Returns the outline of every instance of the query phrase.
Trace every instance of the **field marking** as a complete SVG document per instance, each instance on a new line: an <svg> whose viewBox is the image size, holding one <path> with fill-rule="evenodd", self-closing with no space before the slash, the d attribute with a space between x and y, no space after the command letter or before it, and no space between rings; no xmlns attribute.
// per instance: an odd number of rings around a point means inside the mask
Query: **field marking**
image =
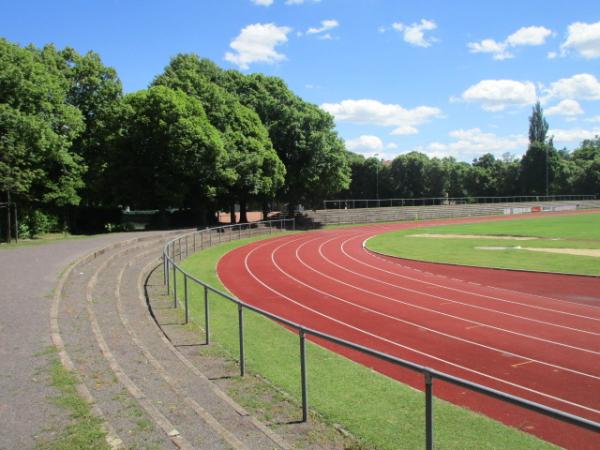
<svg viewBox="0 0 600 450"><path fill-rule="evenodd" d="M472 281L466 281L466 283L478 286L482 286L494 290L516 294L524 294L528 296L564 304L577 307L593 309L597 311L600 310L600 306L576 302L555 298L545 295L530 293L526 293L508 288L480 284ZM382 255L370 250L366 246L366 242L371 238L378 235L371 235L363 241L362 246L365 253L370 257L385 261L389 263L407 270L418 272L424 272L421 270L383 257ZM438 278L442 278L445 276L435 273L430 274ZM600 321L600 318L590 318L586 316L581 316L592 320L596 320ZM522 304L525 306L541 309L534 305L530 305ZM395 257L388 255L383 255L393 259ZM399 231L403 229L395 229L389 231ZM464 283L466 280L455 279ZM573 314L566 312L561 312L564 314ZM469 267L478 267L476 266L466 266ZM426 263L429 261L422 261ZM484 269L487 267L480 267ZM559 272L557 275L561 275Z"/></svg>
<svg viewBox="0 0 600 450"><path fill-rule="evenodd" d="M298 253L299 249L308 243L319 238L315 238L299 246L296 251L296 257L301 264L318 274L334 281L352 288L377 297L414 308L462 321L476 325L539 341L552 344L559 346L600 356L600 352L563 343L506 329L474 320L457 316L426 307L417 305L363 288L357 286L343 281L341 279L329 276L313 268L304 262ZM321 253L322 247L327 241L319 246L319 254L330 264L357 275L381 283L389 284L377 279L359 274L332 261ZM392 286L421 295L430 296L437 299L452 301L452 300L442 297L424 293L423 292L390 284ZM377 314L387 315L366 307L364 308ZM432 329L432 332L443 333ZM545 323L540 320L535 322ZM395 320L403 320L396 317ZM323 293L327 293L326 292L318 290Z"/></svg>
<svg viewBox="0 0 600 450"><path fill-rule="evenodd" d="M506 303L514 304L534 309L538 309L555 313L568 315L588 320L591 320L600 322L600 318L585 316L560 310L518 302L497 297L465 290L427 281L390 271L367 263L351 256L345 250L344 245L342 245L342 252L349 258L361 264L392 275L420 283L429 285L461 293ZM519 294L528 296L533 295L542 298L547 298L544 297L512 290L506 290L515 294ZM365 249L365 243L371 236L363 242L363 249L368 256L375 256ZM421 270L405 266L399 265L407 270L422 272ZM563 302L573 306L588 306L570 302ZM488 287L480 284L469 281L468 283L479 286ZM548 297L548 299L562 302L561 300ZM388 260L382 258L383 260L388 261Z"/></svg>
<svg viewBox="0 0 600 450"><path fill-rule="evenodd" d="M503 350L464 338L447 333L394 316L373 309L342 298L336 295L322 290L302 281L280 268L274 260L274 263L281 272L294 281L329 297L380 316L431 332L452 339L484 348L493 351L514 356L525 359L534 359L529 357ZM572 347L565 344L559 343L519 333L461 318L426 308L414 305L363 289L324 274L306 264L298 255L299 248L311 241L319 238L315 238L305 242L301 246L296 249L296 257L300 263L312 271L332 280L364 292L370 294L399 303L434 312L446 316L455 317L473 324L511 333L541 341L567 347ZM595 375L540 360L535 360L541 364L571 372L580 375L600 380L600 377ZM591 353L600 355L600 352L595 352L590 350L573 347L572 348ZM282 247L288 244L283 244Z"/></svg>
<svg viewBox="0 0 600 450"><path fill-rule="evenodd" d="M478 371L410 347L401 344L357 327L335 318L313 308L307 306L268 285L255 275L248 265L248 258L257 250L269 244L265 243L255 247L247 253L244 259L244 266L247 273L256 281L266 289L274 293L280 297L296 305L328 320L370 337L374 338L391 345L442 363L498 382L542 397L562 403L596 414L600 414L600 410L573 402L565 399L505 380L483 372ZM277 266L273 258L273 251L271 257L272 262ZM301 239L301 238L289 241L292 242Z"/></svg>
<svg viewBox="0 0 600 450"><path fill-rule="evenodd" d="M534 362L536 361L530 360L525 360L527 361L523 361L515 364L510 365L514 368L529 364Z"/></svg>

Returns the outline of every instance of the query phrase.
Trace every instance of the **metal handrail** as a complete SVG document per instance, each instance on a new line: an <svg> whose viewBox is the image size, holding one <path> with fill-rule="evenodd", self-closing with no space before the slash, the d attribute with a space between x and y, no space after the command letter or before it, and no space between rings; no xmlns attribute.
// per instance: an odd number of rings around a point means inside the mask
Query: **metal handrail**
<svg viewBox="0 0 600 450"><path fill-rule="evenodd" d="M432 197L410 198L359 199L355 198L351 199L339 199L323 200L323 209L350 209L376 207L411 206L479 204L492 203L508 203L538 201L562 201L593 200L598 199L596 195L542 195L538 196L486 196L464 197Z"/></svg>
<svg viewBox="0 0 600 450"><path fill-rule="evenodd" d="M204 328L206 345L210 342L210 327L208 293L211 292L237 305L240 355L240 375L245 376L244 331L244 309L252 311L297 331L299 336L302 409L302 422L308 421L308 399L305 342L306 336L313 336L416 372L423 373L425 388L425 447L429 450L433 449L433 380L438 379L445 382L468 389L576 426L600 433L600 423L485 386L403 359L336 337L289 320L248 303L213 287L182 269L176 262L177 256L181 262L182 254L189 255L188 239L192 236L194 252L198 247L196 243L196 234L201 235L201 244L206 240L204 234L209 233L209 246L213 245L212 232L223 233L227 230L239 229L238 239L242 237L243 226L268 227L270 233L273 233L273 224L279 225L278 229L287 229L287 224L291 223L291 229L295 230L295 219L280 219L271 221L256 222L252 224L240 224L209 228L182 235L167 242L163 248L164 281L169 295L173 291L174 307L178 307L177 286L177 271L184 276L184 294L185 324L189 321L188 307L189 303L188 279L204 288L204 303L205 321ZM182 239L185 243L185 252L183 251ZM208 248L200 244L200 249Z"/></svg>

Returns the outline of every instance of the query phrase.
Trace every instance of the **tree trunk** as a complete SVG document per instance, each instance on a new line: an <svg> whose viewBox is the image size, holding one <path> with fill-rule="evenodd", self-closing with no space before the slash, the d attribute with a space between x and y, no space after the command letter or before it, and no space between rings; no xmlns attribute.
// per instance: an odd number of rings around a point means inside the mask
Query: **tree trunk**
<svg viewBox="0 0 600 450"><path fill-rule="evenodd" d="M6 236L7 242L9 245L12 239L11 232L11 202L10 191L6 191L7 203L7 225Z"/></svg>
<svg viewBox="0 0 600 450"><path fill-rule="evenodd" d="M268 215L270 211L270 209L269 205L267 201L263 201L262 204L262 208L263 220L266 221L268 220Z"/></svg>
<svg viewBox="0 0 600 450"><path fill-rule="evenodd" d="M236 219L235 204L233 201L230 205L230 223L232 224L236 224Z"/></svg>
<svg viewBox="0 0 600 450"><path fill-rule="evenodd" d="M240 218L239 222L242 223L248 223L247 217L246 200L244 199L240 199Z"/></svg>

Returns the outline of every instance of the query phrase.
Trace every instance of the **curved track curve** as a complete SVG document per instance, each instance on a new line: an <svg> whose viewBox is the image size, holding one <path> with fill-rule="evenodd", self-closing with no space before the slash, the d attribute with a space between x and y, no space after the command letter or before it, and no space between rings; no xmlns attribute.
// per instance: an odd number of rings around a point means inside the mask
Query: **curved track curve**
<svg viewBox="0 0 600 450"><path fill-rule="evenodd" d="M480 218L428 222L375 225L292 235L258 242L233 250L220 260L218 270L221 281L237 296L247 302L304 325L463 378L596 421L600 421L600 278L463 267L427 263L380 256L367 250L363 244L366 239L382 232L419 226L491 220L508 220L512 218ZM457 404L463 405L567 448L597 448L597 435L476 394L465 395L465 391L439 382L436 386L436 395ZM421 389L421 376L335 347L334 350L390 376Z"/></svg>

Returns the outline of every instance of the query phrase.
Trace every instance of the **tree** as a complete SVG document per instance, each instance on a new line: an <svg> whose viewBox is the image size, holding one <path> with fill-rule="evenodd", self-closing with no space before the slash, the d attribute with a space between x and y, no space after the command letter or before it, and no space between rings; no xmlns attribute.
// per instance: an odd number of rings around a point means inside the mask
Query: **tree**
<svg viewBox="0 0 600 450"><path fill-rule="evenodd" d="M78 109L67 103L66 81L60 72L45 60L43 53L33 47L23 48L0 39L0 132L0 190L14 194L18 200L57 207L78 204L80 200L78 192L83 186L82 177L86 169L81 158L72 151L72 144L84 129L82 116Z"/></svg>
<svg viewBox="0 0 600 450"><path fill-rule="evenodd" d="M81 55L71 48L67 48L59 53L65 64L65 75L69 83L66 101L79 109L84 118L85 130L75 139L72 150L82 157L87 167L87 171L84 177L85 187L81 193L83 201L89 206L98 206L107 202L107 187L105 181L105 170L109 163L111 145L118 132L121 125L114 120L119 117L122 104L122 85L114 69L104 65L99 55L93 52Z"/></svg>
<svg viewBox="0 0 600 450"><path fill-rule="evenodd" d="M427 191L426 182L427 177L426 174L429 161L428 156L422 153L413 151L399 156L392 161L391 168L391 175L394 185L394 191L398 197L407 198L416 198L423 197Z"/></svg>
<svg viewBox="0 0 600 450"><path fill-rule="evenodd" d="M270 139L279 157L287 169L285 184L279 192L279 197L288 202L291 208L300 203L311 206L317 206L322 199L349 187L350 179L350 171L343 142L334 130L333 117L318 107L304 101L292 93L281 79L260 74L244 75L236 71L227 71L223 80L224 86L228 91L236 93L242 104L256 111L269 133Z"/></svg>
<svg viewBox="0 0 600 450"><path fill-rule="evenodd" d="M545 118L539 100L532 109L532 114L529 118L529 147L521 162L521 182L524 192L530 194L539 195L544 194L548 195L550 185L554 176L555 163L557 159L557 155L553 145L553 139L546 137L549 126Z"/></svg>
<svg viewBox="0 0 600 450"><path fill-rule="evenodd" d="M209 122L199 101L185 93L162 86L155 86L146 90L127 95L124 99L124 109L120 119L123 125L122 135L117 144L113 165L109 168L116 197L123 204L138 208L190 207L200 212L208 200L216 195L217 183L232 176L225 168L227 156L219 133Z"/></svg>
<svg viewBox="0 0 600 450"><path fill-rule="evenodd" d="M536 142L542 144L546 144L546 137L549 126L543 114L543 110L539 101L538 100L532 109L532 114L529 118L529 140L530 146Z"/></svg>
<svg viewBox="0 0 600 450"><path fill-rule="evenodd" d="M240 103L236 97L210 80L217 80L221 70L208 60L202 60L195 55L180 55L173 58L163 73L154 80L154 85L163 85L184 91L200 100L212 125L220 131L228 156L227 162L231 175L229 182L223 184L223 196L231 209L232 222L235 222L233 205L236 200L240 205L240 222L247 222L246 205L251 198L257 198L266 201L274 197L276 191L283 185L285 168L273 148L266 129L255 112Z"/></svg>

